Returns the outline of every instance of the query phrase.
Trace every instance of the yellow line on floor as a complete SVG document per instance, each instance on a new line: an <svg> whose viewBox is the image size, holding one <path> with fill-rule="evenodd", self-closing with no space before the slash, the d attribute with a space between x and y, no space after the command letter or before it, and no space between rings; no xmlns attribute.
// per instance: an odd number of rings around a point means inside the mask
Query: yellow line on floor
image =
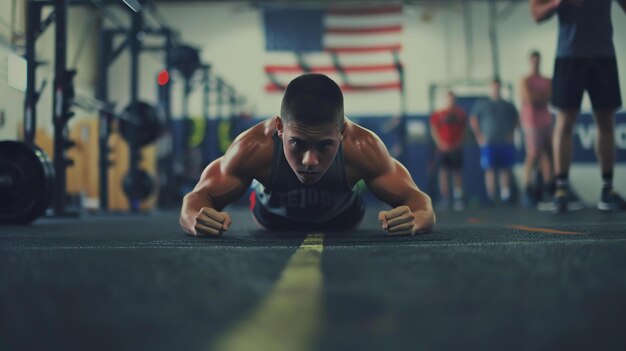
<svg viewBox="0 0 626 351"><path fill-rule="evenodd" d="M516 229L525 231L546 233L564 235L572 235L583 234L583 233L567 231L555 230L557 229L541 228L532 227L517 225L510 225L512 226L507 226L507 228Z"/></svg>
<svg viewBox="0 0 626 351"><path fill-rule="evenodd" d="M235 350L239 351L246 350L306 350L312 348L321 331L323 317L322 300L322 283L321 260L323 248L323 234L311 234L306 237L301 245L289 260L278 281L271 291L258 307L245 319L217 339L210 349L219 350Z"/></svg>

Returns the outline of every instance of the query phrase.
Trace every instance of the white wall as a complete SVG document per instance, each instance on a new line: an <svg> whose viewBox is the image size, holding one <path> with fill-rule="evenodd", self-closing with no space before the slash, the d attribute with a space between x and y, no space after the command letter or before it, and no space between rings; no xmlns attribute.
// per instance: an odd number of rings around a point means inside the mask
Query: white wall
<svg viewBox="0 0 626 351"><path fill-rule="evenodd" d="M222 76L247 98L257 116L266 116L278 113L280 94L266 93L263 88L266 82L263 66L272 60L265 52L260 10L243 2L219 3L182 2L159 4L161 12L170 24L181 32L183 40L202 48L202 60L212 64L215 72ZM461 5L406 5L405 10L402 58L406 68L406 87L408 99L408 113L413 114L429 112L428 88L431 83L449 79L467 78L464 25ZM538 26L532 21L526 1L513 5L512 13L498 23L499 52L502 78L515 84L528 71L526 56L531 49L539 49L544 55L543 71L551 76L556 40L556 18ZM73 63L78 44L84 33L88 32L91 39L79 58L77 84L82 93L89 94L93 92L97 63L97 36L93 26L94 14L88 7L73 7L70 12L68 58L69 64ZM492 72L490 48L487 34L488 14L487 2L474 1L468 4L472 16L474 45L472 79L488 79ZM398 92L346 93L346 110L348 115L382 115L399 112L400 99ZM127 103L129 92L128 53L123 53L111 68L110 79L112 100L117 101L120 107ZM141 61L140 98L154 102L156 95L155 79L163 64L158 54L143 54ZM614 37L623 89L626 92L626 15L614 4ZM42 59L50 60L50 66L39 68L38 73L40 79L52 79L52 48L54 29L50 28L38 42L38 53ZM3 91L0 107L21 119L21 94L0 84ZM40 125L48 118L50 93L45 91L39 104ZM200 93L192 95L191 112L195 115L201 115ZM180 89L176 86L178 96L174 96L174 111L180 115ZM6 49L0 49L0 68L6 67ZM1 13L10 13L10 2L1 2ZM12 135L12 126L0 130L0 134ZM128 17L118 11L118 17L124 20ZM430 14L430 20L424 21L425 14ZM507 5L498 4L500 11ZM7 35L5 28L0 34Z"/></svg>
<svg viewBox="0 0 626 351"><path fill-rule="evenodd" d="M266 116L277 113L280 101L280 94L266 93L263 88L266 82L263 66L272 62L264 50L263 30L260 10L244 3L210 4L181 2L173 4L159 4L160 8L171 25L180 30L183 40L201 47L203 59L214 66L214 71L230 82L257 107L256 114ZM402 58L406 68L408 108L410 114L429 112L428 87L430 83L447 79L467 78L463 17L460 5L406 5L405 10ZM498 39L502 79L515 83L528 71L527 56L531 49L539 49L544 57L543 72L551 76L556 43L557 27L556 18L539 25L532 20L526 1L512 5L511 15L498 21ZM469 3L473 26L473 79L490 79L492 72L490 45L488 38L488 2L473 1ZM346 100L347 115L370 115L398 113L400 100L397 92L347 93ZM620 80L626 91L626 14L615 4L613 9L614 37L620 71ZM198 96L191 104L192 114L200 114L201 106ZM149 71L148 81L152 84L158 70L154 67ZM425 14L432 14L429 21L422 20ZM506 4L498 4L498 10L503 10ZM154 66L154 62L145 63Z"/></svg>

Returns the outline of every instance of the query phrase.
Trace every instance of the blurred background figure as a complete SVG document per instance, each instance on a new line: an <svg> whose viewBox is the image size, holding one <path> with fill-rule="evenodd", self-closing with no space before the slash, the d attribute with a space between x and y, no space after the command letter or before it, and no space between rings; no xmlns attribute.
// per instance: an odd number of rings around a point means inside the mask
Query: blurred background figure
<svg viewBox="0 0 626 351"><path fill-rule="evenodd" d="M440 204L439 208L446 209L452 207L456 210L462 210L464 206L463 201L462 167L463 163L463 154L462 145L467 124L467 117L465 112L461 108L456 105L456 97L453 91L449 90L446 94L446 106L442 109L434 112L430 118L431 134L437 148L437 154L439 170L438 173L438 180L440 195ZM450 196L450 176L451 178L453 187L451 200Z"/></svg>
<svg viewBox="0 0 626 351"><path fill-rule="evenodd" d="M511 191L511 170L515 159L514 132L518 125L519 116L516 108L512 103L503 99L501 95L501 80L497 77L492 81L489 99L477 102L472 109L470 117L470 124L480 148L480 163L485 172L485 184L488 197L492 205L497 200L496 193L496 174L499 182L500 200L505 204L512 204Z"/></svg>
<svg viewBox="0 0 626 351"><path fill-rule="evenodd" d="M541 75L540 69L541 57L539 51L532 51L530 55L530 73L521 80L519 89L522 106L521 105L520 123L523 131L526 154L524 165L523 181L525 189L523 197L523 202L525 206L535 207L542 198L551 199L554 192L552 152L552 117L548 107L551 95L551 80ZM535 171L541 175L537 177L533 177Z"/></svg>
<svg viewBox="0 0 626 351"><path fill-rule="evenodd" d="M530 7L535 21L540 22L550 18L556 13L559 21L558 39L554 74L552 103L558 110L553 140L557 190L554 199L554 211L558 213L584 208L576 194L570 189L569 174L573 153L573 128L579 114L583 95L586 90L589 94L597 130L595 149L600 166L602 178L602 190L597 205L598 209L610 211L626 209L626 202L613 189L613 175L615 160L615 135L614 120L615 112L622 105L615 49L613 43L613 27L611 17L612 0L555 0L551 1L531 0ZM619 4L626 13L626 1L620 0Z"/></svg>

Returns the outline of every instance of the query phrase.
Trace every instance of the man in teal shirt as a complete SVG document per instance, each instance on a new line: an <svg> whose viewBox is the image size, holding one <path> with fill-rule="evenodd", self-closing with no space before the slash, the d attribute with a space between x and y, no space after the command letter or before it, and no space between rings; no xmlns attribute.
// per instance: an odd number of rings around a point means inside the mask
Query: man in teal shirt
<svg viewBox="0 0 626 351"><path fill-rule="evenodd" d="M514 132L519 123L518 113L513 104L503 99L501 95L501 83L498 77L492 81L490 98L476 103L473 108L470 117L470 124L480 148L481 155L480 160L481 166L485 171L485 183L488 196L491 202L496 201L496 187L495 179L498 175L500 190L500 200L504 203L511 203L511 172L515 157Z"/></svg>

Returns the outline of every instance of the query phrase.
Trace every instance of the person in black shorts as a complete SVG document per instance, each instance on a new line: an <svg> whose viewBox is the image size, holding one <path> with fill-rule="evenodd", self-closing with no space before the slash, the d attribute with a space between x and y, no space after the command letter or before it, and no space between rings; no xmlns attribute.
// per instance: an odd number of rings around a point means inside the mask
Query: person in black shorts
<svg viewBox="0 0 626 351"><path fill-rule="evenodd" d="M553 147L557 188L554 198L554 212L561 212L582 208L580 202L570 188L568 177L573 151L573 128L580 109L583 94L586 90L591 100L597 132L595 149L602 175L602 190L597 206L599 210L607 211L626 210L626 202L612 187L615 158L614 118L616 110L622 105L615 53L611 17L612 0L530 0L531 14L538 23L558 14L559 30L557 50L552 87L552 103L558 110L553 139ZM619 0L620 5L626 13L626 0Z"/></svg>

